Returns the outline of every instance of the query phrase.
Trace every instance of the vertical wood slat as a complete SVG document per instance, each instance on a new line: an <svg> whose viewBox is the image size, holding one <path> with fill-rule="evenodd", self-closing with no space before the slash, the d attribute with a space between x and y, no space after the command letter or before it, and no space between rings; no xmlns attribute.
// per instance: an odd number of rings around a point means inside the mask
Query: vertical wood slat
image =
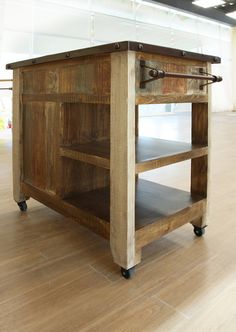
<svg viewBox="0 0 236 332"><path fill-rule="evenodd" d="M115 53L111 55L111 147L110 170L111 191L110 222L110 241L111 249L115 263L127 269L132 267L137 264L135 248L135 53L131 51L125 52Z"/></svg>
<svg viewBox="0 0 236 332"><path fill-rule="evenodd" d="M208 145L208 118L209 114L208 103L192 103L192 144L204 144ZM208 184L207 186L208 178L208 155L197 158L191 160L191 194L198 194L204 196L202 197L207 197L207 192ZM204 211L202 218L195 220L192 222L195 226L202 227L206 225L206 216Z"/></svg>
<svg viewBox="0 0 236 332"><path fill-rule="evenodd" d="M192 104L192 144L208 144L208 103L199 103L197 104ZM191 191L194 194L198 194L206 196L207 192L207 163L208 159L207 156L196 158L191 160Z"/></svg>
<svg viewBox="0 0 236 332"><path fill-rule="evenodd" d="M15 69L13 72L13 148L12 152L13 166L13 197L16 202L20 202L24 201L29 198L22 193L21 188L21 183L23 175L23 126L22 128L23 120L21 100L21 91L22 87L21 78L21 73L20 69Z"/></svg>

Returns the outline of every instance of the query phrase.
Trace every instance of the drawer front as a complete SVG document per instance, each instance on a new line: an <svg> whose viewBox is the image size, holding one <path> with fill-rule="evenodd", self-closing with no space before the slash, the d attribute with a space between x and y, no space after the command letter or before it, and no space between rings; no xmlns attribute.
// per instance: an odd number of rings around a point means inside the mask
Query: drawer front
<svg viewBox="0 0 236 332"><path fill-rule="evenodd" d="M138 104L147 103L189 102L196 101L200 101L204 102L207 101L207 86L201 87L207 82L203 80L189 78L169 77L160 78L150 81L152 78L149 73L151 68L160 70L169 73L191 75L202 75L200 71L207 72L208 66L206 62L198 62L190 60L183 60L172 57L160 56L153 56L149 55L145 56L137 56L136 63L136 99Z"/></svg>

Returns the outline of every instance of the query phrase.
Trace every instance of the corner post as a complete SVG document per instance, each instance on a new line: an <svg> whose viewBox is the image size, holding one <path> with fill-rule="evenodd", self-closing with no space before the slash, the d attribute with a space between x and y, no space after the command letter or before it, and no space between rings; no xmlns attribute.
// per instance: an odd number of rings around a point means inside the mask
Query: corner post
<svg viewBox="0 0 236 332"><path fill-rule="evenodd" d="M21 97L21 90L22 86L21 81L21 73L20 69L14 69L13 74L13 132L12 130L13 136L13 148L12 152L13 172L13 194L14 200L18 203L25 201L29 197L25 197L21 190L21 185L23 170L23 119Z"/></svg>
<svg viewBox="0 0 236 332"><path fill-rule="evenodd" d="M140 253L136 254L135 241L135 52L130 51L111 53L111 140L110 173L111 189L110 198L110 244L114 262L126 269L133 267L140 261Z"/></svg>
<svg viewBox="0 0 236 332"><path fill-rule="evenodd" d="M209 186L209 165L210 143L210 127L211 105L211 85L207 86L208 92L208 103L192 103L192 144L203 144L208 146L208 155L197 158L191 160L191 193L200 195L207 199L207 204L208 206L209 196L208 190ZM193 221L192 223L193 225L201 228L206 226L207 214L208 209L206 205L202 218ZM207 68L207 72L210 73L211 71L211 66L208 62Z"/></svg>

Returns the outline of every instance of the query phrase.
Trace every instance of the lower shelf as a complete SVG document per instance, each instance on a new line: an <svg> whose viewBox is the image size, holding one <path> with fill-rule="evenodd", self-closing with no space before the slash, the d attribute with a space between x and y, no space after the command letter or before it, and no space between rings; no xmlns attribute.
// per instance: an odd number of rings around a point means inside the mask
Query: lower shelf
<svg viewBox="0 0 236 332"><path fill-rule="evenodd" d="M136 201L135 206L136 230L137 230L164 218L171 216L184 209L191 206L197 202L201 201L204 198L200 196L193 196L188 192L169 187L145 180L139 179L136 186ZM109 187L103 188L81 194L65 200L68 203L78 208L86 211L104 221L109 222L110 220L110 192Z"/></svg>
<svg viewBox="0 0 236 332"><path fill-rule="evenodd" d="M206 198L199 196L193 196L188 192L140 179L138 179L136 187L135 218L136 238L136 247L140 248L167 233L189 222L202 217L205 211L206 203ZM46 205L63 214L74 218L75 220L91 229L106 238L109 238L110 204L110 192L109 187L102 188L81 194L62 200L56 196L35 188L23 182L22 189L27 196L32 197Z"/></svg>

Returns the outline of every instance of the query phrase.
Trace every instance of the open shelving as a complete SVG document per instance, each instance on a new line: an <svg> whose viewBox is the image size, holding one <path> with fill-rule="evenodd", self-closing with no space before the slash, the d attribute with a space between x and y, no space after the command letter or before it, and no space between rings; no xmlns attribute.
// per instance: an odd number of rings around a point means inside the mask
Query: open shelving
<svg viewBox="0 0 236 332"><path fill-rule="evenodd" d="M138 173L146 171L178 162L207 155L208 149L206 145L202 144L194 144L147 137L136 137L136 173ZM80 144L75 144L68 146L62 146L60 149L61 156L80 161L86 162L99 167L110 168L110 140L101 140L99 141L92 141L88 143Z"/></svg>
<svg viewBox="0 0 236 332"><path fill-rule="evenodd" d="M135 209L135 230L137 231L149 225L153 224L162 223L170 217L172 217L185 209L189 209L194 206L199 207L199 205L205 204L205 198L199 195L193 195L189 192L141 179L136 182ZM63 201L72 206L85 211L93 217L97 218L103 222L109 224L110 220L110 186L102 188L76 195Z"/></svg>

